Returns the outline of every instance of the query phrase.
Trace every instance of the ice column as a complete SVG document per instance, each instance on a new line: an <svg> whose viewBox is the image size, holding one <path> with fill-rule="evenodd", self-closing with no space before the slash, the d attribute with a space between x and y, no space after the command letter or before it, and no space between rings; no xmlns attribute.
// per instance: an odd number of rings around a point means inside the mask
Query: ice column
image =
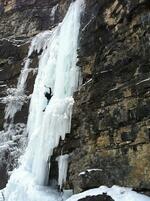
<svg viewBox="0 0 150 201"><path fill-rule="evenodd" d="M67 154L63 155L62 155L58 157L57 158L56 160L58 161L58 165L59 173L58 180L58 184L60 188L61 189L63 185L64 182L65 184L67 176L68 164L69 155Z"/></svg>

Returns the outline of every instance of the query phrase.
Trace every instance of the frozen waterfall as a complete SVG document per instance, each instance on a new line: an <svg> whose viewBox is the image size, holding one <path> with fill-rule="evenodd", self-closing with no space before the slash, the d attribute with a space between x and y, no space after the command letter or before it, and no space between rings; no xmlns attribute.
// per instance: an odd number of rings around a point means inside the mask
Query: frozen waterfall
<svg viewBox="0 0 150 201"><path fill-rule="evenodd" d="M31 62L30 57L31 53L36 49L37 49L37 45L35 39L34 40L33 39L29 48L28 55L25 61L25 63L22 69L18 80L17 87L15 88L10 88L7 90L8 96L2 101L6 103L5 114L5 121L6 121L5 125L5 129L8 129L6 128L11 126L9 125L15 123L14 122L14 117L17 112L21 110L22 107L24 102L25 102L26 96L24 92L25 91L26 83L28 76L28 75L31 70L30 68L29 70L30 62ZM9 124L8 123L9 121Z"/></svg>
<svg viewBox="0 0 150 201"><path fill-rule="evenodd" d="M10 170L12 170L12 166L15 167L18 161L18 158L21 154L25 148L27 139L26 126L24 123L15 123L15 114L21 110L23 105L27 102L29 98L25 93L25 92L27 81L28 76L31 71L35 72L35 69L31 68L30 67L30 63L32 62L30 58L31 54L35 51L38 53L44 45L46 40L46 36L47 36L49 32L44 32L46 33L42 34L43 39L42 40L37 37L34 38L30 44L28 54L24 61L24 65L21 70L21 71L16 88L7 88L7 92L6 90L7 95L6 97L0 98L0 102L6 104L5 111L5 115L4 130L0 131L0 163L1 165L5 159L6 161L5 157L6 153L9 153L9 161L7 165L7 170L9 175L11 173Z"/></svg>
<svg viewBox="0 0 150 201"><path fill-rule="evenodd" d="M35 82L34 89L31 100L27 128L29 135L28 145L24 154L20 159L20 167L14 170L4 191L5 199L8 201L50 201L62 200L58 193L53 189L49 187L46 187L48 180L50 164L48 162L53 153L53 149L58 146L59 140L65 138L65 134L70 132L71 122L72 108L74 101L73 97L73 92L77 89L79 81L79 69L76 65L77 61L77 54L78 38L80 26L80 18L84 5L83 0L78 0L71 4L67 13L62 23L52 30L41 33L34 38L32 44L35 44L34 48L38 51L43 50L39 60L38 73ZM51 87L53 95L49 103L48 103L43 93L50 89L47 87Z"/></svg>

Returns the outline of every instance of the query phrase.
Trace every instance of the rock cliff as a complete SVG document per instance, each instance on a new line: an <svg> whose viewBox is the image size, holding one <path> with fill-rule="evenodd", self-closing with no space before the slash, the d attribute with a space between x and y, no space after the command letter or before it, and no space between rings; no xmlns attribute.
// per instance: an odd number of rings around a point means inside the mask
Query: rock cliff
<svg viewBox="0 0 150 201"><path fill-rule="evenodd" d="M123 1L119 0L91 1L90 0L85 2L87 6L85 14L83 18L79 54L79 65L82 71L84 84L75 95L76 102L74 108L72 128L72 134L78 143L72 153L69 171L69 178L75 188L75 191L83 190L102 185L110 186L114 184L122 186L129 186L142 191L149 191L150 185L150 162L149 152L150 144L149 131L150 123L149 119L150 115L150 95L149 91L150 83L150 67L149 69L150 59L149 42L150 36L149 32L150 26L150 1ZM102 171L91 171L79 176L79 172L95 168Z"/></svg>
<svg viewBox="0 0 150 201"><path fill-rule="evenodd" d="M74 95L75 100L72 123L72 130L70 135L69 133L64 141L60 141L59 147L54 150L54 154L52 158L52 166L50 174L50 179L57 176L57 164L55 159L60 153L63 147L64 153L70 153L70 158L68 176L65 186L73 188L75 192L79 192L102 185L113 186L111 185L129 186L140 192L149 193L150 189L150 93L150 6L149 0L91 0L85 0L86 8L81 21L81 25L78 55L78 65L81 69L83 79L83 83ZM62 20L69 5L70 1L60 0L41 0L10 0L4 1L0 0L0 86L1 88L0 95L3 99L7 94L7 88L16 86L17 80L32 37L41 31L50 29ZM8 168L8 163L15 163L11 155L12 148L7 153L3 153L6 160L1 164L0 171L0 187L4 187L8 179L7 170L12 171L11 164ZM15 119L15 123L26 123L28 111L28 101L26 101L23 106L21 111L16 114ZM27 96L32 93L35 75L33 69L28 76L26 91ZM3 129L5 104L1 101L0 106L1 113L0 118L0 128ZM35 69L37 62L36 52L32 57L30 68ZM19 142L15 142L17 147L19 147Z"/></svg>

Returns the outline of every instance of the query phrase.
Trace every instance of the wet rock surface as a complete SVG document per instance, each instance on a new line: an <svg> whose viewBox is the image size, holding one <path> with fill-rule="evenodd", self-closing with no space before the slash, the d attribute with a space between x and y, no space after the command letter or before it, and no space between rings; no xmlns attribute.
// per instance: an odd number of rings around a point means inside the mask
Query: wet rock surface
<svg viewBox="0 0 150 201"><path fill-rule="evenodd" d="M6 169L6 164L2 164L0 167L0 173L1 177L0 182L0 189L4 187L5 186L7 182L8 176Z"/></svg>

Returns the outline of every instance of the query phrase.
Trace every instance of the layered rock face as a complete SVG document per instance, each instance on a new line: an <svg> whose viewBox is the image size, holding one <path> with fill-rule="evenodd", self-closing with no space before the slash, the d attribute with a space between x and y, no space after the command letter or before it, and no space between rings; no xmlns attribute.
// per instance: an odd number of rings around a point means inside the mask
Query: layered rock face
<svg viewBox="0 0 150 201"><path fill-rule="evenodd" d="M75 192L79 192L102 185L112 186L113 185L127 186L132 187L138 191L148 193L150 190L150 123L149 119L150 113L150 56L150 4L149 0L130 0L126 1L120 0L85 0L86 6L84 15L82 16L80 36L78 55L79 59L78 64L81 68L83 83L74 95L75 101L72 123L72 132L67 136L65 141L60 141L60 145L54 152L51 168L50 179L58 178L56 158L62 152L70 154L70 158L67 183L65 187L72 187ZM22 66L22 61L26 57L30 41L33 36L43 30L51 29L54 26L63 18L70 2L62 0L45 0L41 2L40 0L19 0L13 1L0 1L0 10L1 14L0 19L0 68L4 70L0 72L1 86L1 98L7 95L6 88L16 86L18 76ZM28 102L26 102L23 107L21 112L17 113L15 119L15 123L26 123L28 111ZM26 94L28 95L32 93L35 74L31 71L27 81ZM3 130L4 114L5 104L1 103L0 126ZM37 54L33 55L30 68L37 68ZM5 162L0 171L0 178L7 168ZM7 180L7 173L5 177L0 184L3 188ZM93 198L96 200L102 198Z"/></svg>
<svg viewBox="0 0 150 201"><path fill-rule="evenodd" d="M75 95L75 102L72 125L72 133L68 142L72 142L72 135L76 141L70 160L69 179L74 187L76 192L103 185L111 186L114 184L122 186L129 186L145 192L150 190L150 129L150 123L149 119L150 115L150 61L149 57L150 53L150 2L137 0L125 1L117 0L93 1L87 0L85 15L82 22L82 30L80 42L79 57L78 65L80 66L82 71L84 84ZM85 170L85 174L78 174ZM97 169L95 170L87 171L87 169Z"/></svg>
<svg viewBox="0 0 150 201"><path fill-rule="evenodd" d="M49 29L60 21L61 21L65 14L69 4L69 1L59 0L43 0L42 2L39 0L1 0L0 3L0 8L1 8L0 12L1 16L0 23L1 24L0 29L0 37L15 37L16 39L20 39L28 37L31 37L36 34L40 31Z"/></svg>

